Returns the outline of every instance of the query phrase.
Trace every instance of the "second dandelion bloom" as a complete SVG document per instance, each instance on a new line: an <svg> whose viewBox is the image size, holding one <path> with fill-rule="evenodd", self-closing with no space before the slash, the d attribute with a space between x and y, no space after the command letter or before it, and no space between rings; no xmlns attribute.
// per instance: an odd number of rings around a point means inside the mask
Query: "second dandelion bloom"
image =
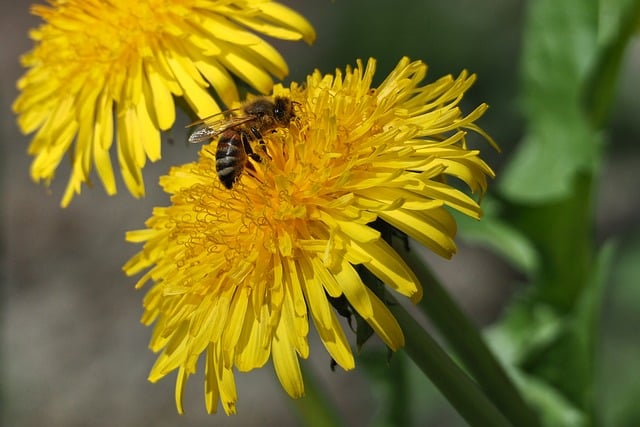
<svg viewBox="0 0 640 427"><path fill-rule="evenodd" d="M216 170L216 144L204 145L196 162L173 168L160 182L172 198L171 206L155 209L144 230L128 232L127 240L144 244L143 249L125 265L126 273L133 274L147 270L136 286L154 282L145 299L145 324L156 323L150 347L160 354L149 376L153 382L177 369L176 400L180 412L183 389L188 376L195 373L200 354L204 353L205 399L208 412L216 412L219 400L227 414L236 412L234 369L245 372L262 366L271 358L279 381L290 396L299 397L305 392L298 359L309 356L308 335L311 321L330 356L345 370L355 366L352 350L328 297L344 297L392 350L404 345L403 332L385 305L363 282L356 268L366 268L389 287L416 302L422 295L420 285L411 270L371 225L379 218L441 255L449 258L455 251L456 224L447 207L479 219L480 209L476 200L447 182L452 178L479 195L485 191L488 178L494 175L476 150L468 149L465 138L469 130L487 136L475 123L487 108L483 103L465 116L458 105L476 77L463 71L458 77L447 76L425 85L426 64L404 58L376 89L373 85L375 60L327 76L315 71L302 85L275 86L273 96L292 100L296 117L289 123L263 135L264 145L252 143L261 161L252 159L230 191L221 183Z"/></svg>
<svg viewBox="0 0 640 427"><path fill-rule="evenodd" d="M288 72L287 64L277 51L260 36L265 35L279 39L314 41L315 33L310 24L299 14L277 2L268 0L142 0L134 2L122 0L49 0L50 6L34 5L31 11L45 20L42 26L30 33L36 47L21 59L28 72L17 82L21 93L13 105L21 130L26 133L36 132L28 152L35 157L31 167L33 181L50 182L66 153L71 157L71 175L61 204L65 207L84 184L89 182L94 167L107 192L115 195L116 185L110 151L115 138L119 166L125 185L135 197L144 195L142 171L147 159L154 161L161 157L160 131L169 129L175 121L174 98L183 98L192 114L203 118L220 110L213 93L227 106L238 100L236 77L263 94L272 90L272 75L281 80Z"/></svg>

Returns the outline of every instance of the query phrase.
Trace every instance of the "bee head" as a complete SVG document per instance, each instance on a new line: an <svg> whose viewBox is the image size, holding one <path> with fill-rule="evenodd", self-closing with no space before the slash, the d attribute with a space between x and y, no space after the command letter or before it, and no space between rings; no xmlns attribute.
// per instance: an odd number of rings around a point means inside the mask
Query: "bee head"
<svg viewBox="0 0 640 427"><path fill-rule="evenodd" d="M286 97L276 97L274 101L274 107L273 112L276 119L280 124L287 126L295 116L293 109L293 101Z"/></svg>

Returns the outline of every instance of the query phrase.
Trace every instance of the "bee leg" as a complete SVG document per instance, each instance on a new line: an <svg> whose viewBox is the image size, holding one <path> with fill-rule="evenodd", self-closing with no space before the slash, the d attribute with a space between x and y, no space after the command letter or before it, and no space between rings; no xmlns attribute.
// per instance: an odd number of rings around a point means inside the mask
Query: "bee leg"
<svg viewBox="0 0 640 427"><path fill-rule="evenodd" d="M253 135L258 142L262 151L264 152L264 154L268 156L267 150L266 149L266 145L264 141L263 137L261 133L257 128L253 127L250 130Z"/></svg>
<svg viewBox="0 0 640 427"><path fill-rule="evenodd" d="M243 146L246 154L253 160L257 162L261 162L261 158L258 154L254 152L246 137L243 136L242 143L243 141ZM251 162L247 162L248 165Z"/></svg>
<svg viewBox="0 0 640 427"><path fill-rule="evenodd" d="M247 160L245 166L246 169L251 172L255 172L256 171L254 166L251 162Z"/></svg>
<svg viewBox="0 0 640 427"><path fill-rule="evenodd" d="M251 172L257 171L252 163L248 158L250 158L258 163L262 162L260 156L254 152L248 139L247 135L243 133L242 136L242 141L244 150L248 157L245 162L245 168Z"/></svg>
<svg viewBox="0 0 640 427"><path fill-rule="evenodd" d="M262 134L260 132L257 128L253 127L250 129L253 135L262 147L266 146L265 145Z"/></svg>

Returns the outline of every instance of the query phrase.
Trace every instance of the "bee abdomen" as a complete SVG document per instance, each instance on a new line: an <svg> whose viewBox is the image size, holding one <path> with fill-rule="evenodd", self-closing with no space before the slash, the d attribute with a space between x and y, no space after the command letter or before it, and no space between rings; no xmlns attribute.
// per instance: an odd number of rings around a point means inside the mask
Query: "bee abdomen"
<svg viewBox="0 0 640 427"><path fill-rule="evenodd" d="M220 137L216 153L216 169L218 177L226 188L231 189L234 183L242 173L246 160L246 154L244 150L242 139L242 134L238 132L228 132Z"/></svg>

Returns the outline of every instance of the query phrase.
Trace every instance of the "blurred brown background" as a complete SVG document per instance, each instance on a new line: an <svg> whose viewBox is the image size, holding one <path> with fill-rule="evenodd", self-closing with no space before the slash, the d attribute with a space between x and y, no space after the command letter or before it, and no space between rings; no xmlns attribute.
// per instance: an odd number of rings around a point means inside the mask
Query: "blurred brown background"
<svg viewBox="0 0 640 427"><path fill-rule="evenodd" d="M33 46L26 33L40 22L29 14L29 1L2 0L0 47L0 135L2 158L2 318L1 389L3 426L97 426L296 425L294 408L269 367L247 374L236 374L239 395L238 416L206 415L202 393L202 371L190 379L185 397L186 416L177 416L174 403L174 375L154 385L145 380L156 357L146 348L151 330L139 324L143 292L132 289L136 279L123 276L121 265L140 248L124 241L125 231L142 227L153 206L167 204L169 198L158 189L157 180L172 165L196 159L196 148L185 145L184 117L166 137L162 160L144 169L148 197L134 201L119 181L120 195L107 197L97 181L93 191L85 187L66 210L58 207L68 176L68 166L61 167L51 189L30 182L27 149L30 138L19 133L10 107L17 94L15 82L23 72L17 58ZM497 170L521 135L522 125L516 105L518 63L523 3L503 0L434 2L406 1L340 1L285 2L303 13L315 26L319 38L314 45L275 42L290 65L291 79L300 80L316 67L327 73L373 55L379 59L378 78L386 74L403 54L430 63L430 79L466 68L479 74L479 81L469 95L468 106L486 102L492 106L481 124L506 149L501 158L488 152L489 161ZM635 44L624 69L612 139L614 148L604 171L603 191L599 203L599 238L633 229L639 212L637 195L640 125L637 121L638 103L636 76L640 70L640 45ZM430 260L471 316L482 326L494 319L509 296L518 289L519 275L486 250L463 245L453 261ZM330 372L328 355L313 336L311 365L350 425L375 425L376 395L361 372ZM418 425L463 425L434 391L433 411Z"/></svg>

